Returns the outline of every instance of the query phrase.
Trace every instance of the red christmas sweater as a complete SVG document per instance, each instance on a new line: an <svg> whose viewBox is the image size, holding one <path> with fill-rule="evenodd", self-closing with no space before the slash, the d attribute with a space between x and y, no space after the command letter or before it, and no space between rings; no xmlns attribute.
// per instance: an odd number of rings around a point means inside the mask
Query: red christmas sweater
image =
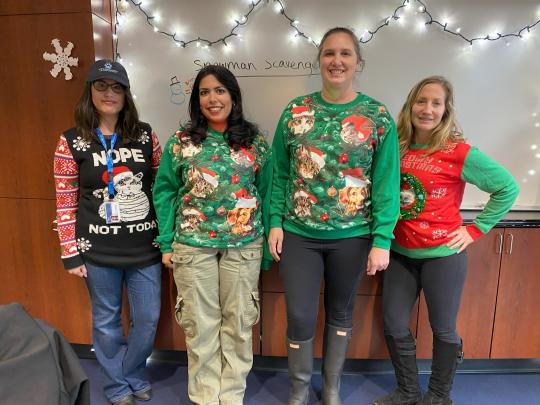
<svg viewBox="0 0 540 405"><path fill-rule="evenodd" d="M448 256L455 253L457 249L452 250L445 245L451 240L448 236L462 225L462 219L459 211L466 183L470 183L490 194L490 198L484 209L466 229L474 241L486 233L506 214L513 204L519 192L518 186L510 173L496 162L475 148L465 143L452 143L440 151L427 155L427 145L411 145L409 150L402 158L400 164L401 179L400 196L400 205L401 215L394 231L395 239L392 244L392 250L411 258L428 258Z"/></svg>

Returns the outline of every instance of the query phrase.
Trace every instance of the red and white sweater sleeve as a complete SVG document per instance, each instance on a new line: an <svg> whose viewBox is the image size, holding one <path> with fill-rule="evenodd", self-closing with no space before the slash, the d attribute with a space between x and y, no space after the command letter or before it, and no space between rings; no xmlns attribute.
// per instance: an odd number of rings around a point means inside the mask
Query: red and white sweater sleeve
<svg viewBox="0 0 540 405"><path fill-rule="evenodd" d="M152 169L154 179L159 167L162 155L162 149L159 143L158 137L157 137L156 133L152 131L152 143L153 147L152 158Z"/></svg>
<svg viewBox="0 0 540 405"><path fill-rule="evenodd" d="M61 256L65 269L68 270L82 265L83 261L78 251L76 242L75 231L76 214L78 209L79 193L79 172L77 163L74 159L67 143L66 138L62 134L56 148L54 158L54 175L56 195L56 205L57 227L61 250Z"/></svg>

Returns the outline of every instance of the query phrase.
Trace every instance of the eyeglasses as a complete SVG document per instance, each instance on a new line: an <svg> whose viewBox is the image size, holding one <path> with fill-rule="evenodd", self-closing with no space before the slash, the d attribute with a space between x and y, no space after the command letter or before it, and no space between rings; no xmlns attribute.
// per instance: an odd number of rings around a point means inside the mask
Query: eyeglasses
<svg viewBox="0 0 540 405"><path fill-rule="evenodd" d="M125 90L124 86L118 83L107 84L106 82L99 80L92 82L92 87L93 85L94 89L100 92L104 92L109 88L111 88L114 93L120 94L124 92Z"/></svg>

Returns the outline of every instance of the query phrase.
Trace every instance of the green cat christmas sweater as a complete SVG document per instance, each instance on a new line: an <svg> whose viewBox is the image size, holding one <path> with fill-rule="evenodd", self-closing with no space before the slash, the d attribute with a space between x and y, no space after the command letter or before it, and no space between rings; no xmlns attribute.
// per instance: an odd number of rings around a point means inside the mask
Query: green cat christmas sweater
<svg viewBox="0 0 540 405"><path fill-rule="evenodd" d="M172 251L172 241L196 247L227 248L238 248L255 240L264 234L265 215L268 216L268 199L267 190L271 184L272 172L271 151L263 135L257 135L250 148L241 148L237 151L230 147L224 133L208 129L206 138L201 145L195 145L187 134L180 130L170 137L165 147L153 189L154 202L159 228L158 242L163 253ZM272 260L265 243L263 262L263 268L268 268Z"/></svg>
<svg viewBox="0 0 540 405"><path fill-rule="evenodd" d="M369 235L373 236L373 246L389 250L392 233L399 214L399 153L395 123L384 105L360 92L353 101L345 104L334 104L324 101L319 91L311 94L293 99L284 110L279 121L273 142L274 174L270 215L270 227L281 227L290 232L314 239L335 239Z"/></svg>

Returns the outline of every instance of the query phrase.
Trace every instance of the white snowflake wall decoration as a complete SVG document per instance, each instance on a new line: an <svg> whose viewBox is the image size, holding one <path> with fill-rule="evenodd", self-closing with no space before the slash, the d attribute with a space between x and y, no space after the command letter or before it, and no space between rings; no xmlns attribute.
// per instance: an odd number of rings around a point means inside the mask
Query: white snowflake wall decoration
<svg viewBox="0 0 540 405"><path fill-rule="evenodd" d="M63 68L65 80L71 80L73 76L70 69L71 66L78 66L78 58L71 57L71 52L74 46L70 41L65 48L61 47L59 39L55 38L51 42L55 49L55 53L49 53L45 52L43 55L43 59L54 63L53 67L50 71L50 73L55 79Z"/></svg>

